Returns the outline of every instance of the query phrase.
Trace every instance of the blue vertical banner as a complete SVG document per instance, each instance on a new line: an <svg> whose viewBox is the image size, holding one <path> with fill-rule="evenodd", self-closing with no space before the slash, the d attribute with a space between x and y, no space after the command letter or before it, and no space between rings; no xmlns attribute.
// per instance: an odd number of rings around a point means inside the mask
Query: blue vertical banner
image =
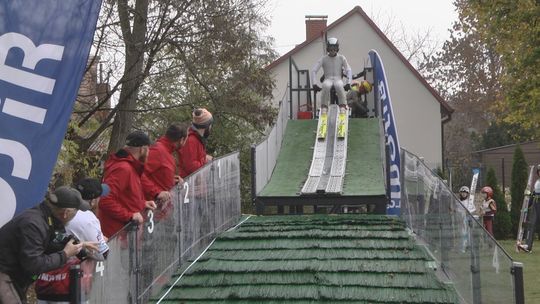
<svg viewBox="0 0 540 304"><path fill-rule="evenodd" d="M85 70L101 5L101 0L9 0L0 2L0 210L0 227L16 214L25 209L34 206L42 201L60 150L80 84Z"/></svg>
<svg viewBox="0 0 540 304"><path fill-rule="evenodd" d="M384 125L384 131L387 144L389 148L389 169L388 171L390 183L390 200L387 206L387 215L401 215L401 193L400 172L401 168L400 163L400 148L396 126L394 118L389 89L382 60L375 50L371 50L369 53L370 60L374 70L374 81L377 89L375 93L375 101L381 106Z"/></svg>

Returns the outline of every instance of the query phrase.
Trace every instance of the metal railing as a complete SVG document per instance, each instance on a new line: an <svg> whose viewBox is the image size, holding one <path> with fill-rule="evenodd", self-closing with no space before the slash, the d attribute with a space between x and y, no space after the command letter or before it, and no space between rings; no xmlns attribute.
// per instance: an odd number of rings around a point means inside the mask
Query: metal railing
<svg viewBox="0 0 540 304"><path fill-rule="evenodd" d="M442 278L452 282L463 303L524 303L523 296L523 289L522 264L513 261L505 251L483 227L481 223L472 216L460 202L445 182L434 173L415 155L401 148L402 152L401 184L402 188L402 215L418 242L424 246L437 262L437 267Z"/></svg>
<svg viewBox="0 0 540 304"><path fill-rule="evenodd" d="M305 111L303 112L311 111L312 117L315 117L317 108L316 95L315 93L312 100L312 83L316 82L310 79L310 69L300 69L292 57L291 55L288 60L289 64L289 92L289 115L290 119L296 119L300 111Z"/></svg>
<svg viewBox="0 0 540 304"><path fill-rule="evenodd" d="M216 235L235 225L241 216L240 181L240 172L239 153L237 152L214 160L185 179L185 183L172 189L173 197L172 203L158 210L150 211L146 214L147 219L143 225L129 224L107 241L110 248L107 259L102 262L83 262L80 268L86 269L80 283L81 287L81 302L96 303L146 303L151 297L155 297L169 281L173 274L184 268L210 244Z"/></svg>
<svg viewBox="0 0 540 304"><path fill-rule="evenodd" d="M289 87L288 89L279 105L279 110L275 125L273 127L267 137L260 143L251 147L252 169L252 198L255 199L256 195L266 186L270 179L277 161L277 157L279 153L289 118L288 117L289 111L287 98Z"/></svg>

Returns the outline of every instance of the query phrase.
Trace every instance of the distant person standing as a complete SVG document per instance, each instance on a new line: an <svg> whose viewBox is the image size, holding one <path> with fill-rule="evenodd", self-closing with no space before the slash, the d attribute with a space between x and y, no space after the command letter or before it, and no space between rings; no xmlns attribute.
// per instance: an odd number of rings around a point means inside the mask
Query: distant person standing
<svg viewBox="0 0 540 304"><path fill-rule="evenodd" d="M460 212L463 219L461 230L462 234L462 246L461 250L466 251L469 245L470 247L469 240L469 222L466 210L472 215L475 213L476 209L474 203L470 198L470 189L466 186L462 186L459 191L459 198L460 202L464 208L464 209L458 206L458 212Z"/></svg>
<svg viewBox="0 0 540 304"><path fill-rule="evenodd" d="M533 191L530 195L527 208L528 208L527 225L526 229L528 233L526 235L525 244L520 244L517 249L522 250L531 253L532 251L534 238L536 227L540 221L540 165L536 165L536 175L537 175L533 190Z"/></svg>
<svg viewBox="0 0 540 304"><path fill-rule="evenodd" d="M179 158L179 172L181 177L184 178L196 171L200 168L204 166L207 162L213 160L212 156L208 155L206 149L207 138L210 136L213 123L213 117L211 113L204 108L196 108L192 114L192 125L188 132L186 143L178 150Z"/></svg>
<svg viewBox="0 0 540 304"><path fill-rule="evenodd" d="M493 189L488 186L484 186L481 190L484 199L482 205L482 211L484 227L493 237L493 224L495 213L496 215L497 207L496 203L493 197Z"/></svg>
<svg viewBox="0 0 540 304"><path fill-rule="evenodd" d="M470 191L468 187L466 186L462 186L459 191L459 198L461 203L468 211L472 216L476 211L476 208L473 201L471 201L470 196Z"/></svg>
<svg viewBox="0 0 540 304"><path fill-rule="evenodd" d="M109 194L101 199L99 206L99 216L103 233L108 238L120 230L132 220L140 224L144 222L143 211L148 208L152 210L156 208L156 203L152 200L146 201L141 182L141 178L151 142L147 134L141 131L134 131L127 136L125 146L109 157L105 164L104 175L103 182L107 184L110 188Z"/></svg>

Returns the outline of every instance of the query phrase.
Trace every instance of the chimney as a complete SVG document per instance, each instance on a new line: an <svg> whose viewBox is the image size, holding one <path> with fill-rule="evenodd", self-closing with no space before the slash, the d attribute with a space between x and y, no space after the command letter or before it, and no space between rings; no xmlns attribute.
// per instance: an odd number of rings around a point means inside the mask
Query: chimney
<svg viewBox="0 0 540 304"><path fill-rule="evenodd" d="M322 15L307 15L305 16L306 20L305 19L306 27L306 40L311 40L312 38L321 36L324 31L325 31L327 23L327 20L328 16Z"/></svg>

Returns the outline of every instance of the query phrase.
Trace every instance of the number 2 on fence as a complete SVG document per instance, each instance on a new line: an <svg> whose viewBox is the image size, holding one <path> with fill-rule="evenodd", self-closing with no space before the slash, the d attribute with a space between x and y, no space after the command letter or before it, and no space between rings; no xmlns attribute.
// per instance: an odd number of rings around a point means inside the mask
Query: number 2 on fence
<svg viewBox="0 0 540 304"><path fill-rule="evenodd" d="M190 202L189 199L188 195L189 193L189 185L186 181L183 186L183 187L185 191L184 200L184 204L188 204Z"/></svg>

